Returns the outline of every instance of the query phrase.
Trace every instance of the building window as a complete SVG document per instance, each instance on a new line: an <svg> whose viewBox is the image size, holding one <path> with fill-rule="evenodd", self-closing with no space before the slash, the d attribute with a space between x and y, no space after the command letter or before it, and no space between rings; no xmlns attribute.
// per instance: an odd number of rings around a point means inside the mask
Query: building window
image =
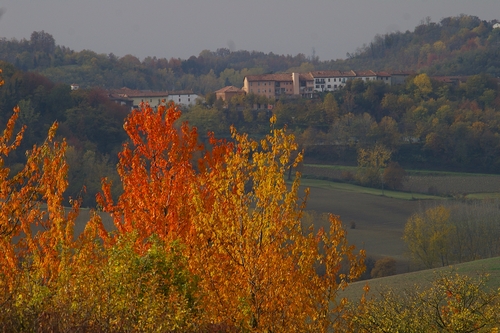
<svg viewBox="0 0 500 333"><path fill-rule="evenodd" d="M258 86L260 86L260 82L258 82Z"/></svg>
<svg viewBox="0 0 500 333"><path fill-rule="evenodd" d="M319 88L319 85L316 85L316 88Z"/></svg>
<svg viewBox="0 0 500 333"><path fill-rule="evenodd" d="M334 85L334 89L337 89L337 85Z"/></svg>
<svg viewBox="0 0 500 333"><path fill-rule="evenodd" d="M250 86L252 86L252 82L250 82Z"/></svg>
<svg viewBox="0 0 500 333"><path fill-rule="evenodd" d="M179 102L180 104L181 100L179 97Z"/></svg>
<svg viewBox="0 0 500 333"><path fill-rule="evenodd" d="M329 88L331 88L331 85L326 86Z"/></svg>
<svg viewBox="0 0 500 333"><path fill-rule="evenodd" d="M188 98L188 102L190 102L190 98Z"/></svg>

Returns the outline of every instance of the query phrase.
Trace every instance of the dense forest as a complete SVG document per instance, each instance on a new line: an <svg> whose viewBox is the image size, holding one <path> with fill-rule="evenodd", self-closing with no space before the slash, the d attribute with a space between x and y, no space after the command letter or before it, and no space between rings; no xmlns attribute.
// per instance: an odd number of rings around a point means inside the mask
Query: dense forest
<svg viewBox="0 0 500 333"><path fill-rule="evenodd" d="M10 111L16 104L21 106L20 123L26 124L27 128L21 149L9 157L9 162L19 165L26 161L23 152L35 143L41 143L52 121L59 121L58 135L66 138L70 146L68 153L71 183L68 194L72 196L83 195L85 205L95 206L94 195L99 187L99 175L116 179L116 155L126 138L121 124L130 110L109 101L105 88L126 87L138 89L168 90L189 88L206 97L195 105L185 109L182 118L198 128L202 140L208 140L206 134L210 130L220 137L230 138L231 125L257 138L268 133L270 116L276 113L278 126L287 126L305 150L306 160L344 164L357 164L357 151L383 145L391 154L391 161L397 162L405 168L425 168L498 173L500 165L500 98L498 81L500 30L492 28L494 22L482 21L476 17L462 15L443 19L438 24L427 20L410 32L397 32L375 37L371 45L361 47L344 60L324 61L302 55L290 56L221 49L214 52L206 50L186 60L147 58L141 61L130 55L122 57L100 54L87 50L77 52L56 44L54 39L47 31L33 32L29 40L0 40L0 56L5 84L0 91L0 124L5 124ZM282 99L275 101L252 95L237 97L225 103L215 98L214 90L226 85L241 86L245 75L274 72L307 71L317 69L413 70L416 74L408 78L405 84L392 86L377 82L351 81L341 90L312 99ZM433 76L439 75L454 74L463 76L461 80L446 84ZM71 91L69 83L78 83L83 89Z"/></svg>

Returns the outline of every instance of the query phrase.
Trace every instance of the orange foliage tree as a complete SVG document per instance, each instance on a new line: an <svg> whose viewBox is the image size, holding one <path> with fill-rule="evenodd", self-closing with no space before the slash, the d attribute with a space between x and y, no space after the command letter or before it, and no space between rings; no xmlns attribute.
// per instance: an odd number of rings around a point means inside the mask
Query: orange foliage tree
<svg viewBox="0 0 500 333"><path fill-rule="evenodd" d="M123 193L115 204L111 198L109 183L104 183L103 194L97 199L105 211L112 213L118 233L114 235L106 233L101 227L103 238L112 242L122 234L135 231L139 236L135 245L140 252L148 248L148 238L155 235L168 242L178 240L184 243L190 271L198 277L200 306L203 310L199 321L207 327L256 331L326 331L341 324L341 315L346 301L336 299L338 291L346 286L349 280L356 279L364 269L364 254L355 255L353 248L347 245L345 232L336 216L330 216L330 230L316 230L302 225L301 219L306 200L299 198L299 176L288 186L283 178L289 166L300 162L302 154L291 155L297 148L293 136L280 129L273 129L260 143L232 129L232 142L220 141L210 136L210 150L205 151L198 143L196 130L183 123L179 129L173 125L181 114L176 106L152 108L147 103L130 115L124 127L132 140L122 149L118 168L123 186ZM321 267L325 273L317 274Z"/></svg>
<svg viewBox="0 0 500 333"><path fill-rule="evenodd" d="M303 159L292 136L274 126L276 119L271 117L271 132L259 142L232 129L232 141L217 140L210 134L208 150L200 144L196 129L184 124L176 126L181 111L173 104L153 109L146 104L130 114L123 126L130 138L119 155L118 170L124 191L115 202L111 195L110 184L105 181L98 202L102 210L112 215L116 230L109 232L104 227L99 214L93 213L82 235L75 239L73 227L79 211L79 200L71 200L73 207L68 214L63 205L63 194L67 187L66 143L54 141L57 124L53 125L45 142L29 151L25 167L13 176L4 160L21 142L24 127L14 136L14 127L20 111L17 107L0 139L0 251L0 319L6 331L38 331L42 332L91 331L121 332L126 331L178 331L325 332L342 327L346 300L337 298L338 291L346 287L349 281L358 278L364 269L364 253L354 254L354 248L347 244L345 232L338 217L331 215L329 230L316 230L302 220L307 194L299 196L300 174L288 185L284 173Z"/></svg>

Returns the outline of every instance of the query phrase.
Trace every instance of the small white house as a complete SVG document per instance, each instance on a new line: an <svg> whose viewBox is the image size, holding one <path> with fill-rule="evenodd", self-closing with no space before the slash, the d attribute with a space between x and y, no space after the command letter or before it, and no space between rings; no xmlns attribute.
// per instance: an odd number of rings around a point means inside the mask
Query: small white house
<svg viewBox="0 0 500 333"><path fill-rule="evenodd" d="M496 23L493 25L493 29L495 29L500 28L500 23Z"/></svg>
<svg viewBox="0 0 500 333"><path fill-rule="evenodd" d="M167 100L173 101L175 103L181 105L190 106L195 104L196 100L199 96L198 95L193 93L193 91L189 90L183 90L181 91L169 91L168 94Z"/></svg>

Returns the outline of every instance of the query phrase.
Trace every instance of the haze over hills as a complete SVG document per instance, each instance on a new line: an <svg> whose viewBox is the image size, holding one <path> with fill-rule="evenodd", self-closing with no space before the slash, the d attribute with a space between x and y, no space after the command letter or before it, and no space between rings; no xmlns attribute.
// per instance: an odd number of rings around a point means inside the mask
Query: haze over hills
<svg viewBox="0 0 500 333"><path fill-rule="evenodd" d="M370 44L359 47L356 52L346 54L349 58L342 60L320 61L317 57L304 55L300 53L294 56L252 51L232 51L228 49L206 50L187 59L147 57L141 60L131 55L120 57L111 54L98 54L89 49L77 52L58 44L49 32L34 32L29 38L18 40L8 40L4 38L0 42L0 59L10 62L20 69L37 71L53 81L69 84L77 82L83 87L120 88L124 86L134 89L169 90L191 89L197 93L204 94L214 91L226 85L242 86L244 75L277 72L306 72L312 70L409 70L424 71L433 75L469 75L485 73L495 77L500 76L500 29L493 29L494 21L485 21L473 16L446 17L439 22L428 21L416 27L412 32L394 32L376 36Z"/></svg>

